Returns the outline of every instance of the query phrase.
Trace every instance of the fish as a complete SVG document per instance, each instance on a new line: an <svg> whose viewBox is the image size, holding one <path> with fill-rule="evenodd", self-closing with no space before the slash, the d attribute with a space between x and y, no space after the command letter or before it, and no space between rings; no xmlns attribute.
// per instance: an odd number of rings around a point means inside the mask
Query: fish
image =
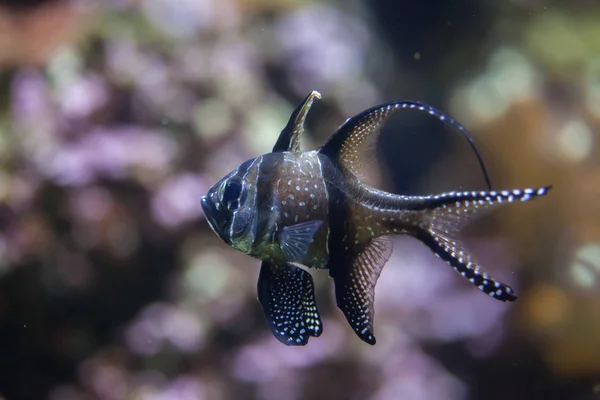
<svg viewBox="0 0 600 400"><path fill-rule="evenodd" d="M375 286L382 270L392 254L394 235L408 235L417 239L478 289L496 300L510 302L516 300L516 294L510 286L491 277L468 250L459 233L473 218L504 204L529 201L547 194L552 186L507 190L492 190L485 170L489 191L455 191L423 196L401 195L379 190L372 183L372 167L380 128L394 112L404 109L413 109L425 112L467 133L463 126L447 115L429 105L413 101L390 102L370 108L346 120L317 150L301 151L299 139L304 132L304 123L314 100L321 98L320 92L312 91L296 108L278 138L271 152L245 161L211 187L200 202L207 221L211 228L229 247L262 261L257 284L257 296L270 331L283 344L293 346L305 346L311 337L319 337L323 331L323 324L315 298L315 287L310 270L326 269L333 280L336 303L354 332L361 340L371 345L375 345L374 322Z"/></svg>

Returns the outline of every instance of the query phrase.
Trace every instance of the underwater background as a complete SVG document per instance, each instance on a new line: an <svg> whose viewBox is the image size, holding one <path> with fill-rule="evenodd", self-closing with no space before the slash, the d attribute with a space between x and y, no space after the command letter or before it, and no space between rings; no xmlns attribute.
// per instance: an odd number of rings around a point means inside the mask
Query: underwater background
<svg viewBox="0 0 600 400"><path fill-rule="evenodd" d="M0 399L100 400L251 399L280 400L325 399L512 399L600 399L600 5L596 0L424 1L370 0L177 0L1 1L0 6ZM323 94L308 117L303 149L318 147L346 118L384 101L411 99L426 102L451 114L469 130L487 162L494 190L554 185L549 195L534 202L500 208L469 227L467 243L490 274L512 286L520 298L514 303L501 303L482 294L414 239L398 237L376 288L375 327L377 346L369 346L357 339L333 301L333 285L325 271L313 271L325 332L305 347L286 348L270 334L255 294L260 262L228 248L208 227L198 201L215 181L244 160L269 152L293 109L313 89ZM396 115L381 135L380 161L386 170L386 189L405 195L485 188L482 174L467 141L432 118L408 111Z"/></svg>

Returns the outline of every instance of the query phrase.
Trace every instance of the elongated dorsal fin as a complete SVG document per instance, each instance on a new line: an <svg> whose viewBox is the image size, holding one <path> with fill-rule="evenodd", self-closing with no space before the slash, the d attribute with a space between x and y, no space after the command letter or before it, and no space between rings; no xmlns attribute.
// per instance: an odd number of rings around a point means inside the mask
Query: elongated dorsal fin
<svg viewBox="0 0 600 400"><path fill-rule="evenodd" d="M380 128L396 110L411 109L426 112L461 133L466 137L475 153L485 178L489 190L491 190L491 185L485 165L472 137L462 125L449 116L429 105L413 101L399 101L380 105L370 108L347 120L339 127L325 144L318 150L322 153L326 154L335 159L343 166L366 183L371 184L373 180L377 180L378 176L373 164L377 158L376 151Z"/></svg>
<svg viewBox="0 0 600 400"><path fill-rule="evenodd" d="M295 152L300 151L299 138L304 131L304 122L315 98L320 99L322 95L318 92L313 90L293 112L286 126L282 131L272 151L275 152L282 152L286 151Z"/></svg>

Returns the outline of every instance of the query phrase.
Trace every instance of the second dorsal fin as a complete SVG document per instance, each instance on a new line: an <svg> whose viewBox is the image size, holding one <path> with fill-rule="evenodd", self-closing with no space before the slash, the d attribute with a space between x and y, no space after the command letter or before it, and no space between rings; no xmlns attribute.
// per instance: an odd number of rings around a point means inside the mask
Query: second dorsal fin
<svg viewBox="0 0 600 400"><path fill-rule="evenodd" d="M466 137L475 153L485 178L489 190L491 190L491 185L485 165L479 152L472 138L466 129L459 123L449 116L429 105L413 101L400 101L382 104L368 109L345 121L318 151L330 156L353 174L369 185L378 179L378 172L373 164L377 159L376 152L380 129L395 111L403 109L411 109L426 112L446 124L457 130Z"/></svg>
<svg viewBox="0 0 600 400"><path fill-rule="evenodd" d="M282 152L286 151L295 152L300 151L299 137L304 131L304 122L315 98L316 99L320 99L321 97L320 93L313 90L293 112L286 126L282 131L272 151L275 152Z"/></svg>

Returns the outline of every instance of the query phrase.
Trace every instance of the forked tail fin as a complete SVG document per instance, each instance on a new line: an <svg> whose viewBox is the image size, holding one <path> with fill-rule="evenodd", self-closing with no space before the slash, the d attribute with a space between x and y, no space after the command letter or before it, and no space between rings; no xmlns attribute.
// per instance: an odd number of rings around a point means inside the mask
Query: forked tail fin
<svg viewBox="0 0 600 400"><path fill-rule="evenodd" d="M418 230L417 238L426 244L437 256L445 261L480 290L494 298L503 301L516 301L516 295L511 287L501 282L495 280L482 270L477 262L460 240L459 232L473 217L503 203L510 203L518 201L525 202L546 194L552 186L548 186L543 188L506 191L458 192L447 193L432 197L430 205L431 209L428 217Z"/></svg>

